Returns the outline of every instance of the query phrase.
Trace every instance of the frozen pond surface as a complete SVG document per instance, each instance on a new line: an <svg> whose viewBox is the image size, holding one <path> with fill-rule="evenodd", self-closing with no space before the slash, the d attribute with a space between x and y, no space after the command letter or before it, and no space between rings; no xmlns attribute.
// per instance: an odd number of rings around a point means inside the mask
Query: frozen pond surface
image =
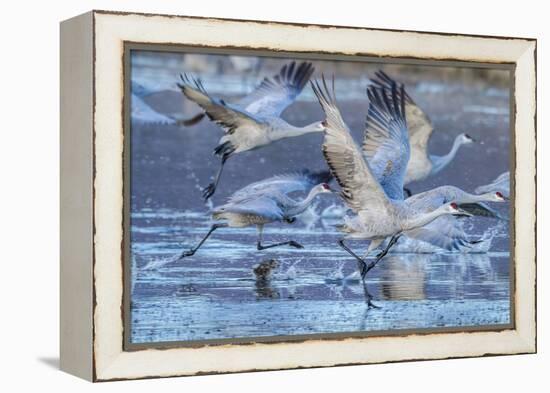
<svg viewBox="0 0 550 393"><path fill-rule="evenodd" d="M430 249L399 244L368 276L368 288L380 308L366 312L362 286L353 275L357 264L335 243L339 236L334 227L338 220L320 220L314 215L305 223L266 226L265 243L292 239L304 245L303 251L284 247L257 252L255 228L218 230L196 255L181 261L174 261L181 251L195 245L209 228L208 210L201 198L201 188L208 184L219 167L219 159L211 154L222 134L218 126L205 120L191 128L134 122L131 127L131 342L146 343L227 338L509 324L510 320L510 273L508 224L486 219L467 220L466 227L473 238L489 238L479 247L484 253L452 254L429 253ZM336 94L341 111L357 142L361 141L367 107L365 92L367 77L380 67L407 85L407 90L429 115L436 129L428 145L432 154L447 154L457 134L467 132L479 142L461 148L451 165L437 175L408 187L415 193L445 184L454 185L471 192L509 169L509 91L506 87L508 73L504 71L474 71L358 63L316 62L316 76L336 74ZM214 57L204 58L157 52L133 59L132 78L157 92L144 98L145 102L161 114L197 115L198 107L184 99L175 86L179 72L190 72L203 78L207 90L221 94L230 102L250 90L261 77L252 75L242 79ZM327 168L321 153L322 135L311 134L272 144L264 148L239 154L229 160L212 203L217 205L238 189L254 181L299 169L321 170ZM303 125L322 119L321 110L308 86L295 103L282 114L292 124ZM253 273L253 266L274 259L277 266L268 280L257 280ZM268 59L262 64L261 76L277 71L286 59ZM334 195L319 200L318 212L339 201ZM367 245L360 242L349 242L360 253ZM506 215L508 206L493 206Z"/></svg>

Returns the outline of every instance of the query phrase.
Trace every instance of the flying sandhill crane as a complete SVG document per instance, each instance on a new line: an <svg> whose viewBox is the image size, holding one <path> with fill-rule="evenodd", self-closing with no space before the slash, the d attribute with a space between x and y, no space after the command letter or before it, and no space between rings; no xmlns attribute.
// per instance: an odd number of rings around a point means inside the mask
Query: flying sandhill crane
<svg viewBox="0 0 550 393"><path fill-rule="evenodd" d="M233 155L246 151L256 149L281 139L303 135L308 133L325 131L323 125L318 121L302 127L298 127L290 124L280 117L281 113L293 102L303 89L314 71L312 64L308 62L303 62L297 65L294 61L283 66L278 74L271 77L266 77L254 91L232 104L222 99L209 96L199 79L192 79L185 75L181 76L182 82L178 84L184 95L202 107L208 117L222 128L225 132L214 151L217 156L221 157L221 166L212 183L203 190L203 196L206 200L213 195L219 181L226 160Z"/></svg>
<svg viewBox="0 0 550 393"><path fill-rule="evenodd" d="M463 210L474 216L479 216L506 220L500 214L489 207L483 202L495 202L500 203L509 200L499 192L491 192L480 195L471 194L453 186L441 186L434 189L414 195L407 199L411 207L420 211L431 211L448 202L453 201ZM454 217L450 216L443 216L422 227L411 230L404 233L405 236L424 241L448 251L465 251L481 241L480 239L471 240L462 227L461 222Z"/></svg>
<svg viewBox="0 0 550 393"><path fill-rule="evenodd" d="M144 98L155 93L155 92L147 88L141 84L133 80L131 82L131 118L132 122L144 123L145 124L158 124L165 125L176 124L176 120L172 117L159 112L154 109L144 101Z"/></svg>
<svg viewBox="0 0 550 393"><path fill-rule="evenodd" d="M453 202L445 204L430 212L420 211L411 208L407 200L393 200L385 192L359 148L354 141L337 107L334 92L334 78L332 84L332 91L328 90L324 77L322 86L318 83L311 84L326 116L324 123L326 128L323 146L323 153L333 175L342 189L341 195L345 202L357 215L346 218L341 229L348 234L339 241L339 245L357 260L368 307L373 307L366 285L365 278L367 274L387 253L403 232L421 227L444 215L470 215ZM389 133L402 136L398 139L403 141L401 155L393 162L387 164L388 171L394 166L404 172L409 156L408 133L405 114L404 91L402 85L399 94L394 83L391 92L382 89L382 96L372 101L369 110L372 114L373 126L381 133ZM372 262L368 263L349 248L344 242L345 238L370 240L367 255L389 238L390 240L386 248Z"/></svg>
<svg viewBox="0 0 550 393"><path fill-rule="evenodd" d="M407 163L409 141L407 132L398 133L390 128L391 124L382 120L380 116L380 110L387 116L392 116L391 112L387 111L383 102L384 92L389 88L370 85L366 91L371 104L368 111L363 143L363 154L370 166L374 175L390 199L395 200L404 200L403 185ZM445 185L416 195L406 200L410 207L417 211L430 212L449 202L456 202L462 210L466 210L472 215L504 219L483 202L503 202L508 199L500 193L491 192L480 195L476 195L468 193L456 187ZM406 236L421 240L449 251L465 250L480 240L470 240L459 221L454 217L447 215L439 218L421 228L405 232ZM396 92L400 101L400 92Z"/></svg>
<svg viewBox="0 0 550 393"><path fill-rule="evenodd" d="M190 126L199 122L205 114L201 113L190 118L183 117L183 114L165 114L158 111L145 102L145 98L154 94L170 90L161 87L154 89L145 86L135 80L131 80L131 121L144 124L170 125L185 126Z"/></svg>
<svg viewBox="0 0 550 393"><path fill-rule="evenodd" d="M242 75L242 82L244 83L249 76L257 77L264 61L264 59L260 57L250 56L227 56L233 70ZM204 111L186 119L182 119L177 122L178 125L189 127L199 123L206 115Z"/></svg>
<svg viewBox="0 0 550 393"><path fill-rule="evenodd" d="M283 222L290 223L294 222L296 216L302 213L310 206L317 195L332 192L327 183L331 177L329 171L314 173L306 171L296 173L275 176L249 185L235 192L224 205L214 208L212 218L218 222L214 223L203 239L192 249L181 254L180 259L194 255L213 232L219 228L257 226L258 232L257 250L262 250L280 246L287 245L297 248L303 248L302 245L293 240L267 245L262 244L263 228L265 224L276 222ZM295 200L288 195L296 192L308 193L303 200Z"/></svg>
<svg viewBox="0 0 550 393"><path fill-rule="evenodd" d="M415 181L421 181L441 171L453 160L461 146L474 142L475 140L467 134L463 133L456 137L450 150L446 155L440 156L429 154L428 149L428 143L434 129L431 121L426 113L418 106L407 92L404 90L405 102L405 108L409 132L410 144L410 157L404 181L405 185ZM375 73L376 78L370 80L374 85L385 88L390 88L395 81L381 70ZM407 195L411 195L410 189L406 189Z"/></svg>
<svg viewBox="0 0 550 393"><path fill-rule="evenodd" d="M486 185L480 186L475 189L476 194L481 194L491 192L500 192L504 197L509 198L510 192L510 172L504 172L495 179L490 183Z"/></svg>

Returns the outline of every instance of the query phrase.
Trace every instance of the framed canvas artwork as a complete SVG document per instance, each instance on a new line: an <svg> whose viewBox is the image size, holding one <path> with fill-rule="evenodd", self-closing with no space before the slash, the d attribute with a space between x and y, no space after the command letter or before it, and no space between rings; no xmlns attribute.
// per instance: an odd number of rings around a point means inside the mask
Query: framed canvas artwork
<svg viewBox="0 0 550 393"><path fill-rule="evenodd" d="M536 40L343 27L93 11L61 23L61 369L94 381L449 358L536 352L536 198Z"/></svg>

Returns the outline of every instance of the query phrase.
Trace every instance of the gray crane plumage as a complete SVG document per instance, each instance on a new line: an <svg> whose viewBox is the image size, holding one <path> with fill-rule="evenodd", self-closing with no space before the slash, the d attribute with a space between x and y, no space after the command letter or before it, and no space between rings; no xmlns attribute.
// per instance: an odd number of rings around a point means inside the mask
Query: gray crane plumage
<svg viewBox="0 0 550 393"><path fill-rule="evenodd" d="M303 171L290 174L276 176L253 183L237 191L229 197L226 203L213 209L212 218L216 221L202 240L192 249L181 254L180 258L191 256L195 253L215 230L224 227L239 227L256 226L258 230L258 236L257 249L261 250L284 245L289 245L296 248L303 248L300 244L292 240L273 244L267 246L262 244L263 225L274 222L280 222L293 223L296 216L304 212L319 194L331 192L326 180L330 180L330 174L325 171L317 172ZM299 191L307 196L299 201L288 195Z"/></svg>
<svg viewBox="0 0 550 393"><path fill-rule="evenodd" d="M166 114L158 112L145 101L146 97L167 90L167 89L159 87L159 88L155 90L147 87L135 80L132 80L130 89L131 91L131 118L132 122L148 124L188 126L198 123L204 115L204 113L200 113L190 118L186 118L181 114Z"/></svg>
<svg viewBox="0 0 550 393"><path fill-rule="evenodd" d="M325 171L313 172L309 170L296 171L297 172L278 175L256 182L250 184L234 193L229 197L229 201L237 201L248 196L274 192L283 193L287 195L298 192L307 193L315 186L321 183L330 183L332 176L329 171Z"/></svg>
<svg viewBox="0 0 550 393"><path fill-rule="evenodd" d="M474 139L467 134L462 133L456 137L450 150L446 155L440 156L429 154L428 147L429 140L434 130L433 124L427 114L422 110L404 89L405 108L408 126L411 151L406 173L404 180L404 186L415 181L421 181L443 170L454 158L459 150L460 146L474 142ZM387 89L391 88L392 84L396 83L393 79L381 70L379 70L371 81L375 86Z"/></svg>
<svg viewBox="0 0 550 393"><path fill-rule="evenodd" d="M371 298L366 287L365 276L386 254L403 232L423 226L443 215L471 215L462 210L454 203L445 204L430 212L418 211L412 208L407 200L394 200L390 198L378 180L368 161L363 157L363 153L355 143L338 109L334 94L334 78L331 92L323 77L322 86L318 82L311 85L325 114L325 139L323 145L323 154L335 178L342 189L341 194L346 204L357 214L345 221L342 230L347 233L347 237L370 240L368 252L376 248L387 238L391 238L385 250L372 262L368 264L348 247L342 238L339 243L345 250L357 259L365 291L367 303L372 307ZM372 96L376 98L369 104L374 107L370 112L376 120L376 124L370 129L378 129L381 135L395 136L401 140L407 151L408 138L402 138L406 133L406 116L404 106L404 93L402 85L399 94L397 87L394 83L390 92L383 88ZM406 168L397 165L394 173L402 173ZM377 135L379 147L385 143Z"/></svg>
<svg viewBox="0 0 550 393"><path fill-rule="evenodd" d="M410 146L406 116L403 112L400 116L392 116L392 112L388 105L398 106L397 101L390 102L386 106L384 100L386 96L384 89L374 88L368 88L367 95L371 103L368 110L362 147L364 156L372 169L374 175L390 199L397 200L404 200L403 185L408 163L410 158ZM396 91L393 100L397 100L400 93Z"/></svg>
<svg viewBox="0 0 550 393"><path fill-rule="evenodd" d="M446 185L421 193L412 196L407 199L412 208L422 211L432 211L445 204L451 202L457 203L459 207L474 216L478 216L501 219L505 219L496 211L483 202L503 202L508 199L499 193L491 192L480 195L471 194L453 186ZM424 241L449 251L457 251L470 248L472 244L479 242L479 240L471 240L467 234L462 228L461 223L456 218L449 216L443 216L420 228L405 232L405 236Z"/></svg>
<svg viewBox="0 0 550 393"><path fill-rule="evenodd" d="M131 118L132 122L150 124L171 125L176 124L176 120L172 117L159 112L154 109L144 101L144 98L155 93L136 81L132 79L130 88L131 94Z"/></svg>
<svg viewBox="0 0 550 393"><path fill-rule="evenodd" d="M280 117L283 111L296 100L314 71L312 64L308 62L303 62L298 65L293 61L283 66L278 74L265 78L254 91L234 103L230 103L220 98L210 96L200 80L191 78L186 75L181 76L182 81L178 85L185 96L199 105L210 119L221 127L225 133L221 138L218 145L214 150L215 154L221 158L221 166L213 182L203 190L203 196L206 200L213 195L220 178L223 167L227 159L233 155L246 151L253 150L285 138L294 137L313 132L321 132L325 129L320 122L315 122L303 127L298 127L290 124Z"/></svg>
<svg viewBox="0 0 550 393"><path fill-rule="evenodd" d="M479 194L491 192L500 192L504 197L509 198L510 194L510 171L501 174L489 184L477 187L475 190L476 193Z"/></svg>
<svg viewBox="0 0 550 393"><path fill-rule="evenodd" d="M396 122L381 121L391 115L391 111L387 110L381 114L379 108L385 108L381 104L380 98L383 92L388 90L387 83L390 87L396 85L393 80L387 78L385 86L380 83L369 86L367 92L371 104L368 111L363 143L363 154L389 198L396 201L404 199L403 188L410 155L409 136L407 124L396 127ZM442 186L408 198L407 202L413 210L420 212L430 212L447 203L455 202L463 209L473 215L497 218L502 218L499 214L482 202L501 202L506 199L492 193L479 196L471 194L452 186ZM441 217L422 228L404 232L406 236L421 240L450 251L459 250L463 247L468 247L478 240L470 240L455 217L447 215ZM408 96L404 89L397 91L398 99L405 102L406 109ZM386 76L380 71L377 75Z"/></svg>

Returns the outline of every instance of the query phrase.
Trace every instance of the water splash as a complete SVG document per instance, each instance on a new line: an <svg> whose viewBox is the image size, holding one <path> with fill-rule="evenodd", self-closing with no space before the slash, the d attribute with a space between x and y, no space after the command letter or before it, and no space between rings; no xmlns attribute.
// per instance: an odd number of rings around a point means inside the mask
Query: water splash
<svg viewBox="0 0 550 393"><path fill-rule="evenodd" d="M178 261L179 260L179 256L170 256L170 257L158 259L154 259L147 262L140 270L145 270L143 271L152 270L157 270L167 265ZM139 269L132 269L137 271Z"/></svg>
<svg viewBox="0 0 550 393"><path fill-rule="evenodd" d="M214 203L213 205L212 199L209 199L205 201L205 205L210 213L212 212L214 208Z"/></svg>
<svg viewBox="0 0 550 393"><path fill-rule="evenodd" d="M426 242L404 236L400 238L396 245L390 250L390 253L429 253L472 254L486 253L490 251L493 239L501 233L507 226L507 221L499 220L496 225L490 227L478 238L474 244L459 246L457 250L446 250ZM467 228L465 233L469 232ZM470 226L474 225L472 222Z"/></svg>
<svg viewBox="0 0 550 393"><path fill-rule="evenodd" d="M343 269L346 263L346 261L342 261L344 262L340 262L336 269L332 272L330 273L329 277L325 279L325 282L331 284L342 284L346 279L346 277L343 271Z"/></svg>
<svg viewBox="0 0 550 393"><path fill-rule="evenodd" d="M284 269L287 264L286 262L283 262L282 267L281 265L281 270L275 273L274 276L277 280L291 281L295 280L298 276L298 272L297 265L301 262L302 262L304 258L298 258L297 260L291 263L288 263L289 264L288 268Z"/></svg>
<svg viewBox="0 0 550 393"><path fill-rule="evenodd" d="M346 214L348 210L349 209L345 206L340 204L331 204L331 205L324 209L321 214L321 217L327 219L338 219L343 218Z"/></svg>
<svg viewBox="0 0 550 393"><path fill-rule="evenodd" d="M353 272L348 275L344 278L344 283L357 283L361 281L361 277L359 272L358 270L354 270Z"/></svg>
<svg viewBox="0 0 550 393"><path fill-rule="evenodd" d="M304 225L307 230L310 230L314 228L321 217L317 210L318 203L314 203L309 206L304 212L296 217L297 220Z"/></svg>

